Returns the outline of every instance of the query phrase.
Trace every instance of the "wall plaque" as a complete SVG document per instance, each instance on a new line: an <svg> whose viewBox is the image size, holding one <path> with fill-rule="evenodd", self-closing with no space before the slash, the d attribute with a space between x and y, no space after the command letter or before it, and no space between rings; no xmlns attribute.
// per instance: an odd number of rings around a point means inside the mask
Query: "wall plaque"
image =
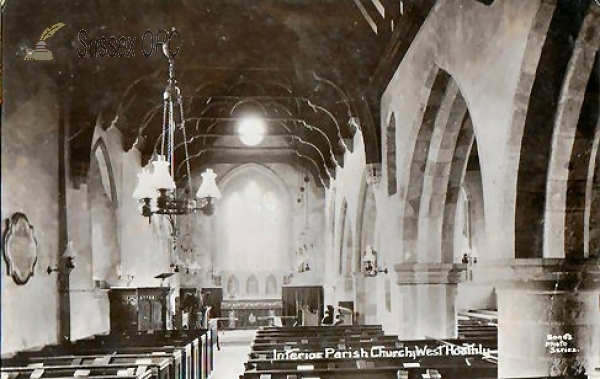
<svg viewBox="0 0 600 379"><path fill-rule="evenodd" d="M7 275L11 276L16 284L23 285L33 276L35 267L38 257L38 253L37 242L34 233L34 229L24 213L16 212L8 219L6 219L6 227L3 234L3 242L2 240L3 254L7 268Z"/></svg>

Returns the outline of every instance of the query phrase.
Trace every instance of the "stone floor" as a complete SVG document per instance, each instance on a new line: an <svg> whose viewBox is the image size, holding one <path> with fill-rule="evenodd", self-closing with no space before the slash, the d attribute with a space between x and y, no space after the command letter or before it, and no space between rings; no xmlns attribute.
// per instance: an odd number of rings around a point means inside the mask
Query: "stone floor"
<svg viewBox="0 0 600 379"><path fill-rule="evenodd" d="M240 375L244 373L244 362L247 361L251 343L254 339L256 331L252 330L235 330L233 331L225 331L219 332L220 351L215 351L214 364L214 368L211 379L238 379Z"/></svg>

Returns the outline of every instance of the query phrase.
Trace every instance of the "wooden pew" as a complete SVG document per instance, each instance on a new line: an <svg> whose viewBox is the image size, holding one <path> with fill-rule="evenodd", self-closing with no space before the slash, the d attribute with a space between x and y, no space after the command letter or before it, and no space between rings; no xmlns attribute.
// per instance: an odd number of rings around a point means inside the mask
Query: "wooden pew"
<svg viewBox="0 0 600 379"><path fill-rule="evenodd" d="M261 327L257 332L257 336L268 335L300 334L309 334L317 332L319 333L326 332L337 333L335 332L344 333L357 332L382 331L382 327L379 325L340 325L338 326L308 326L286 327Z"/></svg>
<svg viewBox="0 0 600 379"><path fill-rule="evenodd" d="M184 333L180 332L176 333L151 334L111 335L93 336L93 338L60 345L46 347L38 351L20 353L6 363L13 366L20 362L27 364L33 359L43 357L73 355L99 355L114 354L118 355L135 354L158 354L163 353L171 356L173 368L171 372L172 376L177 379L203 379L208 378L212 369L212 343L208 334L203 331L191 331Z"/></svg>
<svg viewBox="0 0 600 379"><path fill-rule="evenodd" d="M88 342L93 347L98 343L103 346L116 346L120 349L127 347L146 347L167 346L182 347L182 357L185 363L182 379L203 379L208 377L212 370L214 360L213 351L212 333L207 330L190 330L188 331L172 331L149 334L129 334L98 336ZM84 341L78 341L79 345L84 344Z"/></svg>
<svg viewBox="0 0 600 379"><path fill-rule="evenodd" d="M328 347L334 347L340 349L348 349L369 348L373 346L384 346L390 348L400 348L405 346L412 348L416 346L439 346L443 344L449 344L462 346L464 343L477 345L481 344L484 347L491 350L497 350L497 341L486 339L470 339L472 340L458 339L438 340L436 339L400 341L396 336L391 336L368 340L316 340L288 341L284 343L266 344L254 344L251 348L251 354L270 354L273 350L282 351L292 349L298 349L301 351L318 351Z"/></svg>
<svg viewBox="0 0 600 379"><path fill-rule="evenodd" d="M308 370L294 369L252 370L244 372L244 379L261 379L268 378L272 379L307 378L334 379L361 379L365 378L374 379L396 379L398 376L398 371L408 371L408 379L421 379L423 374L432 369L423 367L413 368L406 368L395 366L387 366L385 367L369 367L359 368L355 367L339 368L331 368ZM462 379L473 378L486 379L497 378L497 368L486 366L457 367L453 365L448 366L437 366L435 369L441 374L443 379Z"/></svg>
<svg viewBox="0 0 600 379"><path fill-rule="evenodd" d="M383 343L388 342L394 342L399 341L397 336L381 336L377 338L355 338L351 337L345 338L327 338L317 339L303 338L295 340L290 338L290 339L283 341L259 342L255 342L252 344L252 348L257 349L261 349L267 347L273 347L296 346L301 345L318 347L320 346L324 347L329 346L336 346L341 343L379 342Z"/></svg>
<svg viewBox="0 0 600 379"><path fill-rule="evenodd" d="M456 355L448 354L448 350L456 349L453 345L463 346L463 343L472 343L490 350L497 347L497 337L492 329L467 330L475 338L460 338L444 341L434 339L424 340L399 341L397 336L384 335L380 326L361 328L355 325L342 327L338 330L334 327L308 327L288 328L280 332L274 328L267 330L259 330L247 362L244 378L331 378L397 378L398 370L405 370L408 377L419 378L429 370L437 370L445 378L497 378L497 364L485 361L480 351L474 351L465 356L461 353ZM350 354L346 357L343 353L334 359L314 355L328 348L332 350L350 352L382 346L386 350L397 350L403 347L414 350L415 346L424 347L425 345L447 351L440 356L420 357L379 357L367 353L357 356ZM285 360L285 352L291 350L313 354L310 358ZM273 357L276 352L279 357Z"/></svg>
<svg viewBox="0 0 600 379"><path fill-rule="evenodd" d="M338 333L316 332L312 334L299 334L277 335L269 335L255 336L255 342L272 341L283 341L287 340L291 338L348 338L352 337L363 338L368 338L382 336L386 335L381 331L374 332Z"/></svg>
<svg viewBox="0 0 600 379"><path fill-rule="evenodd" d="M129 364L142 365L146 365L157 372L158 379L180 379L175 376L174 361L172 355L165 353L157 353L153 352L152 354L121 354L99 355L77 355L44 357L32 357L30 365L40 364L45 367L64 366L75 365L88 366Z"/></svg>
<svg viewBox="0 0 600 379"><path fill-rule="evenodd" d="M17 379L68 378L79 377L90 379L128 378L145 379L158 379L157 372L149 368L149 365L126 364L111 364L107 365L76 365L54 366L32 367L4 367L0 368L2 378Z"/></svg>

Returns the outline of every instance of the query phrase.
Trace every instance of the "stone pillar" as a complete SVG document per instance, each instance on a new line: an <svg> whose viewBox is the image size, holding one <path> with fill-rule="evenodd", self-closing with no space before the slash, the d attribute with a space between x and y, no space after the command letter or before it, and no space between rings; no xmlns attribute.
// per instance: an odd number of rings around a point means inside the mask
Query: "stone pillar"
<svg viewBox="0 0 600 379"><path fill-rule="evenodd" d="M449 263L403 263L394 265L399 293L402 299L401 324L399 335L401 339L442 338L457 338L457 319L455 305L457 284L461 279L462 266Z"/></svg>
<svg viewBox="0 0 600 379"><path fill-rule="evenodd" d="M574 375L584 370L589 374L600 365L600 265L588 262L571 263L561 259L525 259L511 262L512 273L509 280L497 288L499 317L498 324L498 377L511 377L515 378L538 376Z"/></svg>

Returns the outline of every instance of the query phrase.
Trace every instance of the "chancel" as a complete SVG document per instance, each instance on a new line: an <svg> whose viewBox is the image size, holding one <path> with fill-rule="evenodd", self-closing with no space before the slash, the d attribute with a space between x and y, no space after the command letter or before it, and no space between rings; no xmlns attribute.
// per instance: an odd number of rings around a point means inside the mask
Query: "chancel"
<svg viewBox="0 0 600 379"><path fill-rule="evenodd" d="M199 0L141 1L4 0L2 6L2 171L1 378L116 377L173 379L308 378L600 378L600 4L594 0Z"/></svg>

